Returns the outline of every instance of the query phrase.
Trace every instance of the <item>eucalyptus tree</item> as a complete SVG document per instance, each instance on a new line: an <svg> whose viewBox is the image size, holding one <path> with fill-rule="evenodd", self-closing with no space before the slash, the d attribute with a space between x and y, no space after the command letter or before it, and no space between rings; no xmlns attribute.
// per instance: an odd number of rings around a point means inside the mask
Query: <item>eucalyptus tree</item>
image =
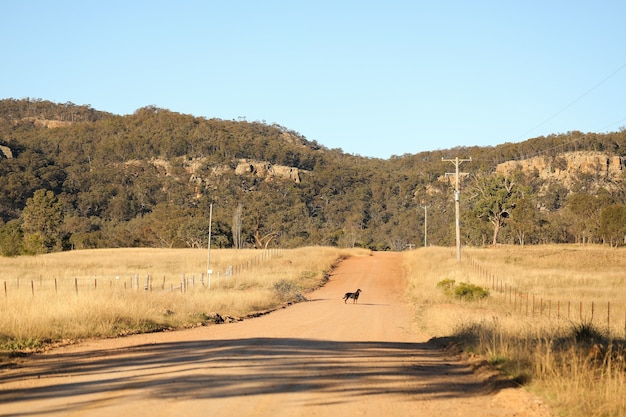
<svg viewBox="0 0 626 417"><path fill-rule="evenodd" d="M475 218L488 222L493 226L492 244L497 244L498 234L523 196L523 192L514 180L501 174L482 175L478 174L473 177L473 184L469 190L472 207L472 212Z"/></svg>

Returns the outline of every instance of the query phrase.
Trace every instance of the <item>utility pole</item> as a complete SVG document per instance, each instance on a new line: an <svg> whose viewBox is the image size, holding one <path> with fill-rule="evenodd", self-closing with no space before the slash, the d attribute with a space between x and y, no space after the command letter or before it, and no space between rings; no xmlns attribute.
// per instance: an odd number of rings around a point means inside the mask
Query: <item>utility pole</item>
<svg viewBox="0 0 626 417"><path fill-rule="evenodd" d="M460 250L461 246L460 241L460 217L459 213L460 209L460 175L469 175L466 173L459 173L459 167L462 162L471 162L471 157L468 159L459 159L459 156L454 159L446 159L442 158L442 161L451 162L455 165L455 173L447 173L444 175L455 175L455 188L454 195L455 201L455 205L456 239L456 257L458 262L462 261L461 260L461 255Z"/></svg>
<svg viewBox="0 0 626 417"><path fill-rule="evenodd" d="M424 247L427 247L427 209L431 206L419 206L424 209Z"/></svg>
<svg viewBox="0 0 626 417"><path fill-rule="evenodd" d="M208 239L207 252L207 286L210 290L211 284L211 277L212 273L211 264L210 254L211 246L212 221L212 219L213 203L210 204L209 223Z"/></svg>

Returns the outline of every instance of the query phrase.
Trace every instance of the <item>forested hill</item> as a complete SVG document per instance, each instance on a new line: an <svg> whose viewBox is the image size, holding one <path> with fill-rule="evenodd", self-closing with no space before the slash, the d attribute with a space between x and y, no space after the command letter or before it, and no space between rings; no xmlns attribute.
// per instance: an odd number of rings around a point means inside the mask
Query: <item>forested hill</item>
<svg viewBox="0 0 626 417"><path fill-rule="evenodd" d="M573 132L491 147L467 147L395 156L387 160L361 157L325 147L286 127L256 122L200 118L150 106L123 117L81 105L28 99L20 100L0 100L0 254L7 255L85 248L143 246L184 247L206 247L210 212L213 207L212 245L223 247L290 247L306 245L362 246L380 250L399 250L424 244L424 224L427 215L427 244L454 245L454 183L452 158L472 159L461 164L461 188L462 238L465 244L565 242L573 241L623 243L626 232L614 224L626 224L623 163L626 152L626 133L588 134Z"/></svg>

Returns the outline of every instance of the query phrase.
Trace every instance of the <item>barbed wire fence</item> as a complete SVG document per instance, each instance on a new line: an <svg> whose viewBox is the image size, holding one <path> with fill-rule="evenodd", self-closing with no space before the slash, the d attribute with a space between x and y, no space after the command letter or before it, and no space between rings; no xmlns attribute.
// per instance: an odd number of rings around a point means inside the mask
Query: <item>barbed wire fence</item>
<svg viewBox="0 0 626 417"><path fill-rule="evenodd" d="M513 312L531 318L553 320L557 323L563 324L570 323L594 324L607 330L609 336L616 336L621 335L626 338L626 305L607 301L572 299L557 299L518 288L494 272L485 267L473 258L465 254L464 259L478 276L494 294L498 294L505 303Z"/></svg>
<svg viewBox="0 0 626 417"><path fill-rule="evenodd" d="M224 282L228 282L239 275L258 267L281 253L283 249L265 249L258 255L235 265L229 265L221 271L214 272L212 280L207 271L196 274L186 272L179 275L180 279L166 275L156 277L152 274L100 275L94 275L69 278L45 277L41 274L38 279L9 278L2 281L4 296L6 300L13 295L29 293L33 297L40 293L54 291L55 293L72 291L79 295L104 289L123 291L131 290L152 292L156 291L169 292L180 292L184 294L193 289L205 289L218 288Z"/></svg>

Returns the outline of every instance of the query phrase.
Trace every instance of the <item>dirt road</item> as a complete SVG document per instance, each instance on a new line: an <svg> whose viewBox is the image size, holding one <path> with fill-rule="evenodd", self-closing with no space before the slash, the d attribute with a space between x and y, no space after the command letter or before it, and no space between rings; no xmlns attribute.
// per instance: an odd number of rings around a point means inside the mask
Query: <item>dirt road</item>
<svg viewBox="0 0 626 417"><path fill-rule="evenodd" d="M485 376L474 373L468 364L445 355L414 327L412 308L403 302L405 283L400 266L400 254L376 253L370 257L351 258L340 265L326 286L307 296L310 300L255 319L182 331L133 336L124 338L92 341L55 350L26 360L20 368L0 371L0 415L5 416L190 416L436 416L519 416L536 417L549 415L547 409L522 389L495 389L485 381ZM363 291L357 304L343 302L342 294L359 288Z"/></svg>

